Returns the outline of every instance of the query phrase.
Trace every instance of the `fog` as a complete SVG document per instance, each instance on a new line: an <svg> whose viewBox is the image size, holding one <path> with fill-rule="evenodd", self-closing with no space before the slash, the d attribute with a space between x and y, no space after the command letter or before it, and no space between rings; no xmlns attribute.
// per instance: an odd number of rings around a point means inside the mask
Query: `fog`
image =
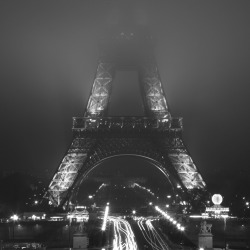
<svg viewBox="0 0 250 250"><path fill-rule="evenodd" d="M155 53L163 85L172 115L184 117L184 139L193 159L206 181L213 183L215 179L222 179L230 185L237 185L241 177L249 175L248 153L250 148L248 141L250 134L249 129L250 121L249 114L250 46L249 16L250 4L248 0L232 1L76 1L0 1L0 22L1 38L0 42L1 122L1 169L27 171L38 174L51 176L58 166L72 139L71 129L72 117L83 115L94 78L98 57L98 38L104 33L112 20L116 20L118 12L122 18L126 18L126 13L137 13L137 19L147 23L157 41ZM119 98L121 80L113 93L118 93L110 100L122 100L121 109L123 113L135 111L131 103L124 110L125 95ZM130 88L126 95L134 95L135 105L139 107L136 89ZM119 114L118 106L113 101L110 105L115 105L117 109L111 112ZM129 79L129 88L133 85ZM238 178L233 178L236 171Z"/></svg>

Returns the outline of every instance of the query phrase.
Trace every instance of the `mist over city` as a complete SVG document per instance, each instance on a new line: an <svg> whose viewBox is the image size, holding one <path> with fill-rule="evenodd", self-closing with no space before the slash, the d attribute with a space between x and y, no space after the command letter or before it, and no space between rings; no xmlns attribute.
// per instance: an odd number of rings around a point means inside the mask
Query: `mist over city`
<svg viewBox="0 0 250 250"><path fill-rule="evenodd" d="M222 249L234 249L249 246L250 189L248 160L250 120L249 116L250 48L249 15L250 5L249 1L116 1L112 0L102 1L11 1L0 1L1 102L0 109L2 115L0 133L1 142L0 193L0 238L3 248L13 249L15 244L35 242L37 248L47 247L97 249L208 249L212 247ZM199 233L213 233L214 239L213 244L207 245L198 237ZM35 221L43 228L32 235L30 223ZM55 235L48 238L49 230L61 232L63 242ZM18 232L18 221L26 229ZM76 243L76 233L80 238Z"/></svg>

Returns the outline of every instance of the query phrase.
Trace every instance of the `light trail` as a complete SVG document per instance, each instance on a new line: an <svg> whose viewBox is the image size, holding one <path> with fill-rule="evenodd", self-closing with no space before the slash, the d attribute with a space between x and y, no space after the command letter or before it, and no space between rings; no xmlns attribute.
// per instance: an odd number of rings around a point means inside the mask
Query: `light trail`
<svg viewBox="0 0 250 250"><path fill-rule="evenodd" d="M134 183L134 187L135 186L141 189L142 189L147 192L151 194L152 196L156 196L155 195L150 189L146 189L148 188L142 186L137 183Z"/></svg>
<svg viewBox="0 0 250 250"><path fill-rule="evenodd" d="M183 231L185 230L185 226L184 228L180 223L176 223L178 222L173 218L166 212L165 212L162 210L157 206L155 206L156 211L157 211L161 214L174 225L176 226L178 230Z"/></svg>
<svg viewBox="0 0 250 250"><path fill-rule="evenodd" d="M150 219L139 218L137 221L137 224L140 229L143 236L147 243L155 250L170 250L170 248L165 242L160 235L156 230L152 224Z"/></svg>
<svg viewBox="0 0 250 250"><path fill-rule="evenodd" d="M114 234L113 245L113 250L138 250L137 244L136 243L134 234L129 223L125 220L118 217L109 216L108 219L110 221L113 223Z"/></svg>
<svg viewBox="0 0 250 250"><path fill-rule="evenodd" d="M109 209L109 205L108 203L105 209L105 212L103 222L102 229L101 227L102 231L105 231L106 227L107 220L108 216Z"/></svg>

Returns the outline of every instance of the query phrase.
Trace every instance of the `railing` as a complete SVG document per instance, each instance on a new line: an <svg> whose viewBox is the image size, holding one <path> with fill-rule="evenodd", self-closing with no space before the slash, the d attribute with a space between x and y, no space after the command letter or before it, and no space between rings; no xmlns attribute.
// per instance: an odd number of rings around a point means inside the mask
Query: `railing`
<svg viewBox="0 0 250 250"><path fill-rule="evenodd" d="M169 130L182 130L182 118L176 117L178 118L165 119L167 118L159 118L137 117L100 117L96 118L84 117L73 117L73 130L112 130L116 129L131 130Z"/></svg>

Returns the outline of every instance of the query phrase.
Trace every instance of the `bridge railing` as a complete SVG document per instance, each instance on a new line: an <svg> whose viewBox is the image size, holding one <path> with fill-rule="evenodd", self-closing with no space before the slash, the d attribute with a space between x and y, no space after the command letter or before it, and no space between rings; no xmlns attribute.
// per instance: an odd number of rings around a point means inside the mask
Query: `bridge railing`
<svg viewBox="0 0 250 250"><path fill-rule="evenodd" d="M111 130L115 129L132 130L158 130L162 131L167 130L181 130L183 126L182 123L182 118L178 117L173 118L169 119L161 118L136 117L100 117L96 118L84 117L73 117L73 130Z"/></svg>

